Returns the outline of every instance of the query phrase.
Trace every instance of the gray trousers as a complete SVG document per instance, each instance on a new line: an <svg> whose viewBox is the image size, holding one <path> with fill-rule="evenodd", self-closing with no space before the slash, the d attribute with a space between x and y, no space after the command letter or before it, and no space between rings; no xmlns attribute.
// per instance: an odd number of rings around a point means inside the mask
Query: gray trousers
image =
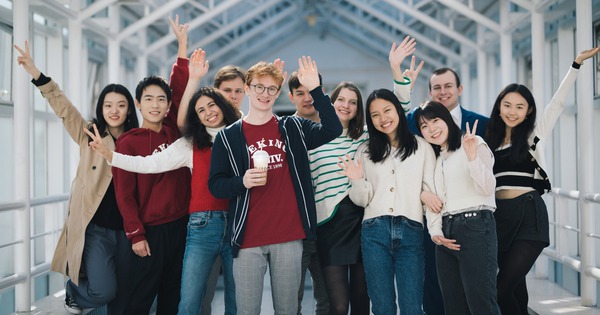
<svg viewBox="0 0 600 315"><path fill-rule="evenodd" d="M301 278L301 264L303 248L302 240L291 241L291 242L241 249L233 261L233 271L236 288L236 302L239 315L260 315L262 298L264 277L268 266L270 273L274 315L295 315L298 307L298 290Z"/></svg>

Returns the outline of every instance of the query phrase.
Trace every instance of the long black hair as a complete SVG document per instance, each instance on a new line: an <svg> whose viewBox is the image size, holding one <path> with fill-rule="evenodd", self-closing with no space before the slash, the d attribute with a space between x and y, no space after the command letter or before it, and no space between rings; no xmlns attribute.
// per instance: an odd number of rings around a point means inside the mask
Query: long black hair
<svg viewBox="0 0 600 315"><path fill-rule="evenodd" d="M528 105L528 112L525 120L513 128L511 134L511 146L507 153L510 161L516 163L523 161L528 158L528 139L534 129L536 118L536 106L534 98L530 90L524 85L513 83L504 88L497 97L490 115L490 119L487 125L486 136L486 141L493 152L503 145L506 134L506 125L500 116L500 111L501 103L505 96L510 93L518 93L524 98Z"/></svg>
<svg viewBox="0 0 600 315"><path fill-rule="evenodd" d="M356 85L351 82L341 82L333 91L331 94L331 99L334 104L342 89L347 89L354 92L357 97L357 108L356 115L349 121L348 126L348 136L355 140L359 138L363 133L365 121L364 113L362 96L360 90Z"/></svg>
<svg viewBox="0 0 600 315"><path fill-rule="evenodd" d="M128 104L127 115L124 125L124 133L134 128L138 128L139 124L136 113L135 104L132 96L128 89L122 85L118 84L108 84L101 92L98 98L96 106L96 117L92 119L92 124L95 124L101 136L105 136L108 131L107 128L107 123L103 114L103 106L105 98L108 93L115 93L123 95L125 97ZM93 127L90 124L89 130L94 133ZM91 142L92 139L88 137Z"/></svg>
<svg viewBox="0 0 600 315"><path fill-rule="evenodd" d="M461 137L462 133L460 129L453 119L450 113L446 107L440 103L435 101L427 101L415 110L414 115L414 119L419 135L422 136L420 125L424 122L437 118L441 119L447 126L448 131L447 150L450 152L456 151L461 147L462 141ZM439 145L431 144L434 150L436 157L440 155L441 148Z"/></svg>
<svg viewBox="0 0 600 315"><path fill-rule="evenodd" d="M418 146L417 139L409 132L407 120L403 109L399 101L392 91L385 89L377 89L372 92L367 99L366 104L366 118L367 128L370 139L368 145L368 152L371 160L376 163L385 160L391 153L391 145L388 140L388 136L375 128L370 113L371 103L378 98L389 102L393 104L399 116L399 122L396 134L396 138L399 143L399 147L395 156L400 156L402 161L417 151Z"/></svg>
<svg viewBox="0 0 600 315"><path fill-rule="evenodd" d="M211 98L220 109L223 115L223 123L227 126L238 120L240 117L240 113L222 94L212 87L203 87L193 95L190 101L186 115L185 129L183 135L186 138L191 141L200 149L204 148L212 145L211 137L197 115L195 108L197 102L203 95Z"/></svg>

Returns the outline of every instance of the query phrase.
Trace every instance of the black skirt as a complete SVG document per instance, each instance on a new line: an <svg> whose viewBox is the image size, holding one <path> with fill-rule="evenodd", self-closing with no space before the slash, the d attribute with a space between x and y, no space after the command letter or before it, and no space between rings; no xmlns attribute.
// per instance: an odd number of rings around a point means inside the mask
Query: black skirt
<svg viewBox="0 0 600 315"><path fill-rule="evenodd" d="M545 242L546 246L550 245L549 232L549 224L547 208L538 191L531 191L512 199L496 199L497 210L494 213L497 228L498 250L502 252L508 250L513 241L520 240L528 240Z"/></svg>
<svg viewBox="0 0 600 315"><path fill-rule="evenodd" d="M361 239L361 225L364 212L364 208L356 206L347 195L338 205L338 209L330 220L323 224L318 226L317 231L317 249L323 266L346 265L356 264L362 260L360 247Z"/></svg>

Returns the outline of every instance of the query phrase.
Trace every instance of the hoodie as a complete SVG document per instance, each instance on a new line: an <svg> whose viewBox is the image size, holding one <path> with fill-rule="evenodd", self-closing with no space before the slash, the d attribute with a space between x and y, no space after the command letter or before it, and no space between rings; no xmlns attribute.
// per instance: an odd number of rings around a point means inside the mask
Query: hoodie
<svg viewBox="0 0 600 315"><path fill-rule="evenodd" d="M171 171L158 174L137 174L116 168L112 169L115 191L120 211L123 217L124 229L128 238L133 244L146 239L144 226L154 226L174 221L188 214L190 195L190 183L191 175L187 166ZM181 136L176 123L176 118L180 101L186 86L188 77L187 59L180 58L174 66L171 76L170 85L173 91L172 106L163 122L163 126L159 132L141 128L135 128L125 133L118 139L115 151L123 154L136 156L147 156L164 150Z"/></svg>

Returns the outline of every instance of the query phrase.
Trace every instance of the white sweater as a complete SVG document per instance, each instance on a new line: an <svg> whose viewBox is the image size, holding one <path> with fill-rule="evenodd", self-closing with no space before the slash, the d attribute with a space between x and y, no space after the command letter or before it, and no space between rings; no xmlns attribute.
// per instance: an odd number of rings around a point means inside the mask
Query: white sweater
<svg viewBox="0 0 600 315"><path fill-rule="evenodd" d="M366 152L368 141L361 145L356 155L363 163L364 178L353 180L349 195L352 201L357 205L365 208L363 220L383 216L404 216L414 221L423 223L423 208L419 197L423 189L431 191L433 187L433 176L435 164L435 155L430 145L422 137L416 137L418 142L418 150L403 161L395 157L395 153L378 163L373 163Z"/></svg>
<svg viewBox="0 0 600 315"><path fill-rule="evenodd" d="M490 149L481 137L478 136L477 158L470 162L462 147L452 152L442 152L436 161L433 192L441 198L444 203L441 213L434 213L427 209L426 214L430 236L442 235L442 216L478 209L495 209L495 189L496 181L493 172L494 157Z"/></svg>

